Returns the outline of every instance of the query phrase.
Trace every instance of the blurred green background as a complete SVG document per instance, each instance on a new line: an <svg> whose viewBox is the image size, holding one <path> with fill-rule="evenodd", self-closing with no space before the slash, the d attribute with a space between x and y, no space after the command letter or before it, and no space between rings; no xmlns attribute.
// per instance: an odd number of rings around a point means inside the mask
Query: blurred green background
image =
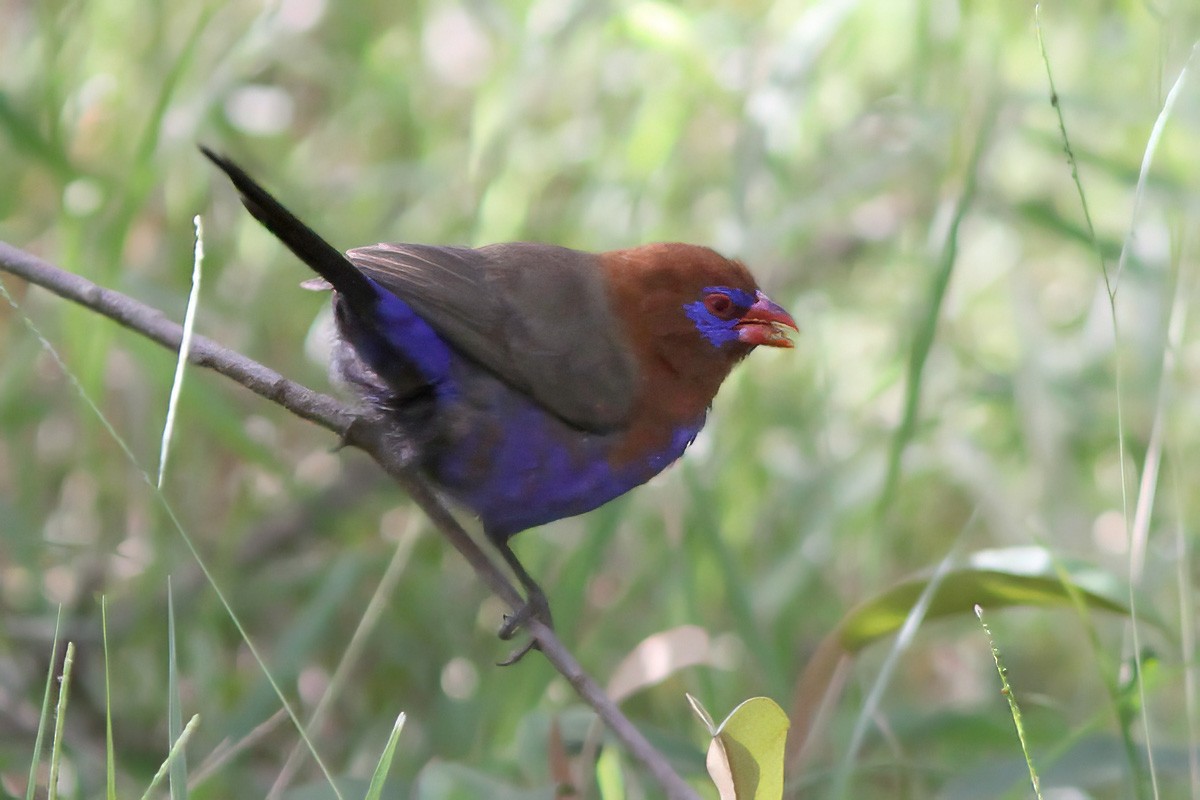
<svg viewBox="0 0 1200 800"><path fill-rule="evenodd" d="M743 259L803 327L796 351L755 353L722 388L707 429L679 466L603 510L522 534L516 548L548 590L562 639L603 684L640 641L688 625L662 645L688 664L622 704L706 796L705 731L683 698L690 691L719 718L755 694L815 714L806 676L828 702L789 778L789 797L1030 797L1028 771L973 602L984 596L982 573L967 569L941 613L901 642L887 635L826 671L813 656L852 609L953 554L1029 546L1096 571L1118 612L1034 596L1012 608L987 608L1048 798L1199 797L1196 631L1200 340L1188 311L1196 298L1200 176L1200 62L1187 62L1200 30L1195 0L1045 2L1041 27L1094 236L1067 162L1030 3L584 0L260 3L0 0L0 238L182 318L191 270L192 215L205 216L207 261L197 330L310 386L326 391L324 298L296 288L307 272L245 214L195 143L227 151L339 247L391 240L470 245L524 238L601 251L659 239L698 242ZM535 655L512 669L492 666L507 651L493 635L503 609L365 458L222 378L195 369L187 375L164 493L285 691L307 718L330 686L339 687L312 739L335 775L366 781L398 712L408 713L388 788L393 797L550 797L566 763L594 798L592 759L579 753L589 718L564 681ZM167 576L174 582L176 656L183 716L202 715L186 754L193 798L262 797L276 782L298 739L255 660L156 497L24 321L36 324L147 471L155 472L174 356L94 315L0 274L23 311L0 307L0 793L24 796L58 608L77 651L62 784L67 797L102 797L105 705L99 598L108 598L112 720L120 794L138 797L168 750ZM631 798L660 792L624 754L607 747L605 766ZM276 790L293 799L332 796L309 758ZM1140 196L1138 173L1158 114L1185 69ZM1126 613L1130 581L1140 589L1137 623ZM882 604L898 620L911 597ZM380 613L364 612L382 585Z"/></svg>

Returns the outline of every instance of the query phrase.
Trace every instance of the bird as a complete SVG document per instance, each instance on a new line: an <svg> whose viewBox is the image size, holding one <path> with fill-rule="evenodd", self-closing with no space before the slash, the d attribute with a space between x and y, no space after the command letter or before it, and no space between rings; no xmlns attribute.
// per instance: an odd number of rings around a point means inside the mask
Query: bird
<svg viewBox="0 0 1200 800"><path fill-rule="evenodd" d="M792 348L789 331L800 332L795 319L762 291L746 266L707 247L681 243L654 243L596 254L550 244L520 242L471 247L382 242L341 252L295 216L232 160L201 145L202 153L231 180L248 212L320 277L304 282L307 287L331 289L336 334L329 368L334 381L348 387L365 408L401 432L413 465L440 491L478 517L484 533L525 590L525 603L502 624L499 636L508 640L533 616L552 626L546 595L512 550L510 538L526 529L588 512L650 480L680 457L700 432L717 391L733 367L758 346ZM537 644L530 643L501 663L512 664Z"/></svg>

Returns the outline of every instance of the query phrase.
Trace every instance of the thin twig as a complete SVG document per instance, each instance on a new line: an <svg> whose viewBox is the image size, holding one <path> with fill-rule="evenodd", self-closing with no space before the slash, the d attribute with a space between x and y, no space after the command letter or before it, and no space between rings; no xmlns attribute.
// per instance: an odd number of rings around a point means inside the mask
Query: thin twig
<svg viewBox="0 0 1200 800"><path fill-rule="evenodd" d="M115 291L101 287L82 277L66 271L27 252L0 241L0 268L103 315L169 349L177 351L182 339L182 327L165 316L162 312ZM215 370L263 397L284 407L293 413L340 435L353 424L353 412L334 398L310 390L285 378L280 374L205 337L193 336L190 362Z"/></svg>
<svg viewBox="0 0 1200 800"><path fill-rule="evenodd" d="M397 432L381 420L358 415L334 398L311 390L246 357L199 334L193 337L189 360L196 365L212 369L299 416L337 434L345 444L364 450L401 486L445 538L465 557L483 583L515 610L523 603L523 598L450 513L426 481L400 457L404 449L390 446ZM102 287L9 244L0 241L0 268L94 311L170 349L177 350L182 339L182 328L157 310L120 293ZM694 800L698 796L622 712L548 627L534 618L525 626L545 657L599 716L634 758L640 761L673 800Z"/></svg>

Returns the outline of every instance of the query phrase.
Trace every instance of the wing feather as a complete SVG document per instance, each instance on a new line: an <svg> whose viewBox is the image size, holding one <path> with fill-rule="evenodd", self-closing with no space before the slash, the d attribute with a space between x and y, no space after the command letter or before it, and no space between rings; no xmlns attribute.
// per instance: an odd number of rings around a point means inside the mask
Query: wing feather
<svg viewBox="0 0 1200 800"><path fill-rule="evenodd" d="M610 306L610 300L596 255L549 245L518 243L472 248L401 244L382 244L350 250L349 259L369 277L410 304L434 329L459 349L513 387L527 393L564 420L582 429L601 433L625 427L638 390L638 373L632 352Z"/></svg>

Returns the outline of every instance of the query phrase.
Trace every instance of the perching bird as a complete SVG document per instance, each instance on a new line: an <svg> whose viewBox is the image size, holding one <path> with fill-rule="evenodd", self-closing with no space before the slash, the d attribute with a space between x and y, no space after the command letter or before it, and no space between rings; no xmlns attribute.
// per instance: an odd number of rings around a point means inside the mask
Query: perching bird
<svg viewBox="0 0 1200 800"><path fill-rule="evenodd" d="M703 425L712 400L730 369L756 346L792 347L785 329L797 330L794 318L764 295L744 265L703 247L677 243L655 244L597 254L534 243L495 244L479 248L384 243L341 253L296 218L234 163L202 146L203 153L231 178L249 212L332 287L337 336L331 370L377 412L393 422L416 448L415 462L431 482L479 516L486 533L527 591L527 604L500 629L506 639L533 614L550 622L545 596L511 551L508 539L526 528L589 511L649 480L681 456Z"/></svg>

